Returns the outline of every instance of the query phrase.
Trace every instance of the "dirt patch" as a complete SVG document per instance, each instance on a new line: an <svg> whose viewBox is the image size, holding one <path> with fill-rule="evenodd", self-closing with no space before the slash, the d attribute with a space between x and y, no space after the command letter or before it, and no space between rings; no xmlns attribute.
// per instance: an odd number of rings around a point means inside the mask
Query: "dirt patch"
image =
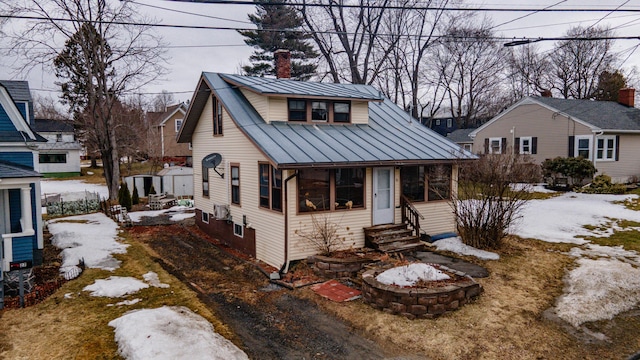
<svg viewBox="0 0 640 360"><path fill-rule="evenodd" d="M365 337L345 322L323 311L312 301L297 296L298 292L270 284L265 274L252 264L220 250L205 238L199 237L197 229L177 225L143 227L135 225L129 232L158 256L157 260L170 272L200 292L202 300L211 306L220 319L232 329L247 354L253 359L382 359L402 353L399 349L385 342L375 343Z"/></svg>

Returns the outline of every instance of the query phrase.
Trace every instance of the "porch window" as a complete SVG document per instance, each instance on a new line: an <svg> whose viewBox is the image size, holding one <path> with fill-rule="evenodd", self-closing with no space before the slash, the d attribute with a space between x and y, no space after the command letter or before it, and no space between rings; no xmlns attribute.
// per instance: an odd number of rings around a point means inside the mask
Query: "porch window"
<svg viewBox="0 0 640 360"><path fill-rule="evenodd" d="M282 171L275 168L268 164L259 164L259 206L265 208L280 211L282 210Z"/></svg>
<svg viewBox="0 0 640 360"><path fill-rule="evenodd" d="M66 154L52 154L42 153L40 154L39 155L39 161L41 164L52 163L67 163Z"/></svg>
<svg viewBox="0 0 640 360"><path fill-rule="evenodd" d="M443 164L439 165L432 165L427 167L428 185L428 201L447 200L451 198L452 166Z"/></svg>
<svg viewBox="0 0 640 360"><path fill-rule="evenodd" d="M203 166L202 169L202 186L203 196L208 197L209 197L209 183L208 168Z"/></svg>
<svg viewBox="0 0 640 360"><path fill-rule="evenodd" d="M410 166L401 168L401 182L403 195L413 202L433 201L442 200L447 200L451 198L451 181L452 165L443 165L419 166Z"/></svg>
<svg viewBox="0 0 640 360"><path fill-rule="evenodd" d="M240 204L240 194L239 165L231 165L231 202L234 204Z"/></svg>
<svg viewBox="0 0 640 360"><path fill-rule="evenodd" d="M616 136L601 136L597 138L596 160L608 160L613 161L616 157Z"/></svg>
<svg viewBox="0 0 640 360"><path fill-rule="evenodd" d="M364 192L365 168L346 168L333 170L327 169L305 169L299 171L298 182L299 211L303 212L360 208L364 207Z"/></svg>

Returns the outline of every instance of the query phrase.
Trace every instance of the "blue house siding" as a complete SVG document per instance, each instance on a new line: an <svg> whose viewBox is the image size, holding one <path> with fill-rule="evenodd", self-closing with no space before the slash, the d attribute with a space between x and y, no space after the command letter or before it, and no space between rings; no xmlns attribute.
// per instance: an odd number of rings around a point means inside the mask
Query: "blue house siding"
<svg viewBox="0 0 640 360"><path fill-rule="evenodd" d="M26 166L34 170L34 161L32 152L5 152L0 154L0 160L12 163L19 165Z"/></svg>
<svg viewBox="0 0 640 360"><path fill-rule="evenodd" d="M13 261L20 261L33 260L34 256L33 246L32 245L34 236L29 236L13 238Z"/></svg>
<svg viewBox="0 0 640 360"><path fill-rule="evenodd" d="M0 107L0 131L14 131L12 132L18 131L9 117L5 110L1 105Z"/></svg>

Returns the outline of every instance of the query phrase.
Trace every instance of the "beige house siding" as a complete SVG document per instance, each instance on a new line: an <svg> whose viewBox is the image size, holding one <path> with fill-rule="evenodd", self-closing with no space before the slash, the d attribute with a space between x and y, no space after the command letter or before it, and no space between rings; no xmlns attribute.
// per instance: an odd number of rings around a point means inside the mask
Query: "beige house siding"
<svg viewBox="0 0 640 360"><path fill-rule="evenodd" d="M243 88L241 91L245 97L252 105L259 114L264 119L268 122L271 120L269 111L270 106L268 98L265 97Z"/></svg>
<svg viewBox="0 0 640 360"><path fill-rule="evenodd" d="M244 215L251 226L256 232L256 257L273 266L281 266L284 260L284 217L283 213L263 209L259 207L258 162L268 160L238 128L225 110L223 114L223 136L213 136L211 99L209 99L193 134L194 155L194 198L196 207L213 215L214 204L230 204L230 164L235 163L240 164L240 195L241 205L230 205L230 214L235 222L241 223ZM223 179L210 168L209 172L209 182L210 194L209 199L202 196L202 172L201 162L203 157L214 152L221 153L223 161L221 167L226 175ZM215 221L212 216L209 221Z"/></svg>
<svg viewBox="0 0 640 360"><path fill-rule="evenodd" d="M176 157L191 156L192 150L189 149L189 143L178 143L176 139L178 133L176 130L176 120L180 119L184 121L184 114L178 111L169 119L166 122L162 132L164 145L164 152L162 155L165 157Z"/></svg>
<svg viewBox="0 0 640 360"><path fill-rule="evenodd" d="M473 148L475 153L484 153L485 139L490 138L506 138L506 146L507 152L512 152L515 137L537 137L537 154L532 155L535 161L540 163L547 159L559 156L568 157L569 136L584 135L591 135L592 131L589 127L537 104L523 104L513 109L486 127L477 132L473 142Z"/></svg>
<svg viewBox="0 0 640 360"><path fill-rule="evenodd" d="M368 124L369 117L368 108L368 102L362 101L352 101L351 106L352 117L351 122L354 124Z"/></svg>
<svg viewBox="0 0 640 360"><path fill-rule="evenodd" d="M638 181L633 177L640 178L640 157L636 155L640 153L640 136L636 134L621 134L619 137L619 146L620 152L618 161L614 161L596 160L594 165L598 171L598 174L605 174L611 177L614 182L623 183ZM614 134L604 134L607 135L616 135Z"/></svg>

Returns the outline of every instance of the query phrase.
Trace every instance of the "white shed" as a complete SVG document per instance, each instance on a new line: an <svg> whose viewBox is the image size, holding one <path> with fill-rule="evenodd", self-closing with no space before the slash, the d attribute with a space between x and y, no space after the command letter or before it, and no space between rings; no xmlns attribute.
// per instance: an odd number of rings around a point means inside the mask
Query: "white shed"
<svg viewBox="0 0 640 360"><path fill-rule="evenodd" d="M172 167L167 167L158 172L157 174L162 180L162 191L177 197L182 196L194 196L193 173L193 168L187 167L174 166Z"/></svg>
<svg viewBox="0 0 640 360"><path fill-rule="evenodd" d="M149 193L151 186L153 185L155 192L158 193L165 192L162 188L162 177L155 175L134 175L123 178L127 184L129 191L133 194L134 187L134 183L140 197L147 197Z"/></svg>

